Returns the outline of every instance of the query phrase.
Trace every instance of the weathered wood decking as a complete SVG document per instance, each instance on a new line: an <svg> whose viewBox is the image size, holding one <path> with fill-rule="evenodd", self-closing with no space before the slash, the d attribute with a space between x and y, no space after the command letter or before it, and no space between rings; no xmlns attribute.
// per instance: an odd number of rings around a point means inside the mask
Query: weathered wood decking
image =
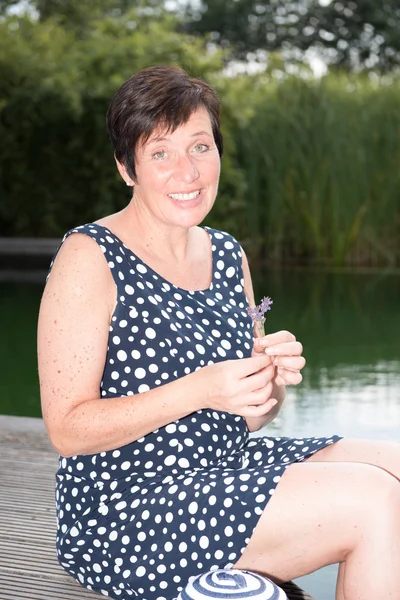
<svg viewBox="0 0 400 600"><path fill-rule="evenodd" d="M63 571L57 561L55 551L55 528L54 487L57 458L48 441L42 421L38 419L0 417L0 600L42 600L49 599L58 600L93 599L101 597L84 589Z"/></svg>
<svg viewBox="0 0 400 600"><path fill-rule="evenodd" d="M57 562L55 550L55 525L54 492L55 473L57 466L57 456L48 441L42 420L0 416L0 600L89 600L104 597L83 588L64 572ZM288 585L286 591L290 600L314 600L292 584Z"/></svg>

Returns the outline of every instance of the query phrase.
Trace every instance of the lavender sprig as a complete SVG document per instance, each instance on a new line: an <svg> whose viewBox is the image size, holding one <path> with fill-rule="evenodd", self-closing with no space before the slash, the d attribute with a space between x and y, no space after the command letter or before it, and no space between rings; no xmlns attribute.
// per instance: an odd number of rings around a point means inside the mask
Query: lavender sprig
<svg viewBox="0 0 400 600"><path fill-rule="evenodd" d="M264 326L265 320L265 313L270 310L273 303L270 297L264 297L259 305L254 307L248 307L247 311L253 322L254 327L258 337L263 337L265 334Z"/></svg>

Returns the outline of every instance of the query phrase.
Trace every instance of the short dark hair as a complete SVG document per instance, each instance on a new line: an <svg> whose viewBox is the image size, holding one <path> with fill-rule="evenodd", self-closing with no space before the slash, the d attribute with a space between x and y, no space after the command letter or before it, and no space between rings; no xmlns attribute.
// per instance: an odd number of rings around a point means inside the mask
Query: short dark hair
<svg viewBox="0 0 400 600"><path fill-rule="evenodd" d="M136 179L135 156L138 142L145 143L157 127L164 127L168 132L173 132L181 125L187 122L191 115L200 107L204 107L208 112L211 122L214 141L221 157L223 150L223 140L220 128L219 118L220 104L217 94L210 85L199 79L190 77L187 73L180 68L171 66L154 66L141 70L128 79L116 92L109 105L107 112L107 129L112 142L117 160L123 164L132 178Z"/></svg>

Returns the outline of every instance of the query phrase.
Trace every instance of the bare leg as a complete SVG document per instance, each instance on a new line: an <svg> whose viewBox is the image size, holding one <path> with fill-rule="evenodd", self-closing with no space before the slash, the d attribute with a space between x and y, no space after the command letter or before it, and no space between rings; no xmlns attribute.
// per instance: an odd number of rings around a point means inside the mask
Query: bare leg
<svg viewBox="0 0 400 600"><path fill-rule="evenodd" d="M359 462L374 465L384 470L400 481L400 444L394 442L346 438L336 443L323 449L306 460L312 462ZM343 561L339 566L336 594L336 600L345 600L343 588L344 582L345 563Z"/></svg>
<svg viewBox="0 0 400 600"><path fill-rule="evenodd" d="M247 569L262 573L278 581L286 581L305 575L329 564L345 562L341 570L337 600L375 600L381 598L396 600L400 599L400 575L398 567L400 563L400 486L394 478L380 469L366 464L308 461L302 464L293 464L286 471L258 523L247 548L234 567L241 569Z"/></svg>
<svg viewBox="0 0 400 600"><path fill-rule="evenodd" d="M400 444L395 442L382 441L346 438L322 449L305 461L308 462L352 462L370 464L378 467L386 471L395 477L400 481Z"/></svg>

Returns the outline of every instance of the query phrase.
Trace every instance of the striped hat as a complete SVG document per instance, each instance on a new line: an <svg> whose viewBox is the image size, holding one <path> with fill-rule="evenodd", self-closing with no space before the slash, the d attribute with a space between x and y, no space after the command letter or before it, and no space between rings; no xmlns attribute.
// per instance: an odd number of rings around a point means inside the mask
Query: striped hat
<svg viewBox="0 0 400 600"><path fill-rule="evenodd" d="M180 594L177 600L287 600L287 596L283 590L270 580L257 574L247 571L232 569L227 570L219 569L202 574L191 579L186 587Z"/></svg>

